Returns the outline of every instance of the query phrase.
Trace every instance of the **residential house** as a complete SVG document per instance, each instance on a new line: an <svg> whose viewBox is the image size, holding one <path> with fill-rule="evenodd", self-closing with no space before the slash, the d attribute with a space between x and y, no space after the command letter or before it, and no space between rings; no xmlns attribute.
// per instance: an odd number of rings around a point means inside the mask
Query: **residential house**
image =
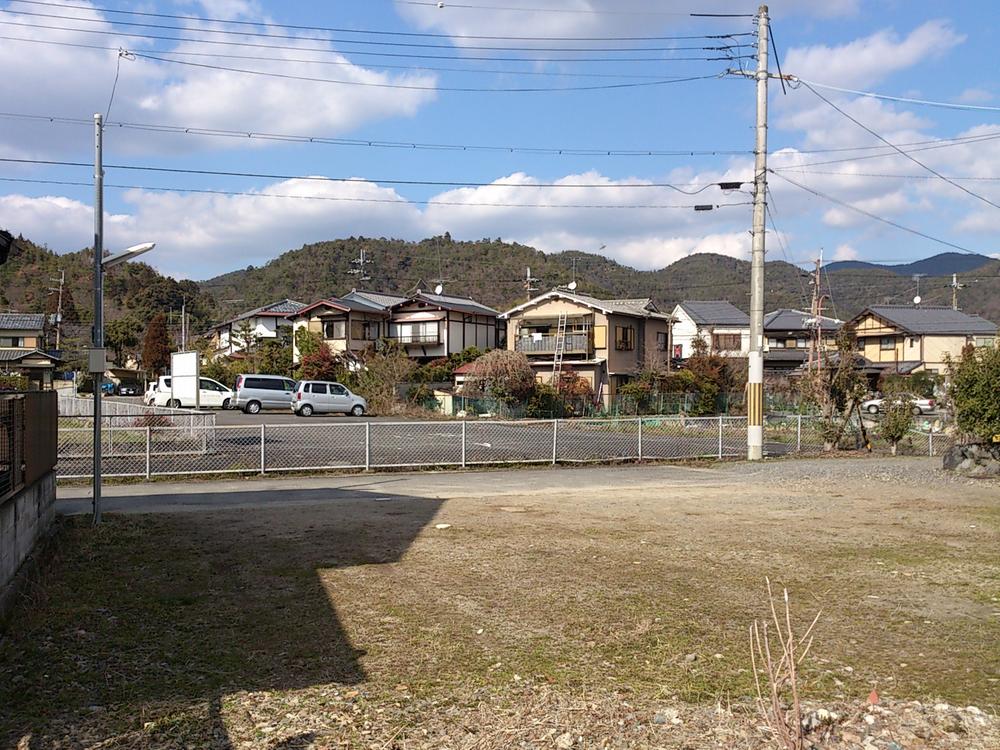
<svg viewBox="0 0 1000 750"><path fill-rule="evenodd" d="M688 359L694 352L694 342L700 338L705 342L711 352L725 356L748 357L750 345L750 317L727 301L683 301L674 308L673 315L674 320L672 356L676 359Z"/></svg>
<svg viewBox="0 0 1000 750"><path fill-rule="evenodd" d="M0 374L16 374L26 376L32 389L46 389L52 387L53 372L61 360L58 356L44 350L44 337L45 315L41 313L0 313Z"/></svg>
<svg viewBox="0 0 1000 750"><path fill-rule="evenodd" d="M996 344L997 325L983 318L943 306L905 305L875 305L865 309L847 324L857 339L857 350L874 366L889 372L904 374L920 371L942 373L947 370L947 357L958 358L966 345L991 346Z"/></svg>
<svg viewBox="0 0 1000 750"><path fill-rule="evenodd" d="M358 353L383 338L398 343L410 357L423 362L457 353L472 346L485 350L497 347L500 343L497 311L468 297L427 293L418 289L406 296L352 289L348 294L316 302L289 315L294 330L304 327L320 334L323 340L334 351ZM300 360L296 347L293 351L294 361Z"/></svg>
<svg viewBox="0 0 1000 750"><path fill-rule="evenodd" d="M215 357L232 356L245 349L249 341L264 342L281 338L283 334L291 335L291 323L286 316L304 307L304 303L288 299L284 299L242 313L213 327L209 332L212 337Z"/></svg>
<svg viewBox="0 0 1000 750"><path fill-rule="evenodd" d="M301 355L294 337L294 333L303 328L319 335L333 352L358 354L388 334L389 305L363 297L352 292L352 294L317 301L290 314L288 318L293 327L293 361L298 364Z"/></svg>
<svg viewBox="0 0 1000 750"><path fill-rule="evenodd" d="M763 329L765 338L764 363L765 370L776 372L785 372L796 369L808 361L810 348L815 332L819 331L819 352L836 349L836 334L842 324L840 320L820 315L816 316L800 310L781 308L764 315Z"/></svg>
<svg viewBox="0 0 1000 750"><path fill-rule="evenodd" d="M658 311L651 299L600 299L561 288L555 288L499 315L506 324L506 348L526 354L540 382L550 382L555 368L555 357L559 347L563 350L562 371L571 370L591 383L596 398L608 404L619 388L653 362L668 368L671 349L671 316ZM566 322L562 345L559 332L561 318Z"/></svg>

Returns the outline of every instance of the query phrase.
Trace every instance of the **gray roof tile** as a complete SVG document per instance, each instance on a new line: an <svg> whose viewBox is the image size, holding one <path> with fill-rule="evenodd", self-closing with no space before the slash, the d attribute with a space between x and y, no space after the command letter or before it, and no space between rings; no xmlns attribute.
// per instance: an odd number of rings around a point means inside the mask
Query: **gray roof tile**
<svg viewBox="0 0 1000 750"><path fill-rule="evenodd" d="M0 330L42 330L44 326L45 316L43 313L0 313Z"/></svg>
<svg viewBox="0 0 1000 750"><path fill-rule="evenodd" d="M742 327L747 327L750 323L749 316L727 301L690 301L686 300L681 302L679 306L697 323L701 325L712 325Z"/></svg>
<svg viewBox="0 0 1000 750"><path fill-rule="evenodd" d="M997 331L997 325L981 317L964 313L944 306L876 305L866 308L859 318L869 312L878 316L904 330L916 334L961 335L994 335Z"/></svg>
<svg viewBox="0 0 1000 750"><path fill-rule="evenodd" d="M781 331L804 330L809 328L805 321L813 317L811 313L799 310L787 309L778 309L765 315L764 320L764 331ZM841 326L841 321L820 315L820 331L835 331Z"/></svg>

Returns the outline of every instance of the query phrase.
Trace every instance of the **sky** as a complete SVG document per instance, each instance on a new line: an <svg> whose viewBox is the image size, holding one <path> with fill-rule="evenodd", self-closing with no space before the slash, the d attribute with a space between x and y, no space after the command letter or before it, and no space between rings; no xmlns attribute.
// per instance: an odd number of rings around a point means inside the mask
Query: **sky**
<svg viewBox="0 0 1000 750"><path fill-rule="evenodd" d="M105 114L105 248L113 250L147 240L158 243L147 262L176 277L199 279L266 261L309 242L361 235L415 240L446 233L457 239L503 238L551 251L599 252L638 269L657 269L695 252L714 252L749 259L756 95L753 80L733 72L753 66L756 3L728 0L466 0L458 3L388 0L312 2L51 0L0 2L0 226L63 253L91 246L93 237L93 115ZM1000 253L1000 93L995 54L1000 18L991 0L962 0L946 4L918 0L777 0L768 6L781 71L807 83L769 84L768 259L807 264L814 258L906 262L949 250ZM949 107L860 96L838 88L958 106ZM743 182L741 190L722 191L718 182Z"/></svg>

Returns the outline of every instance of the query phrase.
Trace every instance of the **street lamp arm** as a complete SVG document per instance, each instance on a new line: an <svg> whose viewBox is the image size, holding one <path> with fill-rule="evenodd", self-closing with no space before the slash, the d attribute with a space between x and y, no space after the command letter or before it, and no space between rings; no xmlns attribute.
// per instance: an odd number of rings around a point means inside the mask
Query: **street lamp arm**
<svg viewBox="0 0 1000 750"><path fill-rule="evenodd" d="M142 254L148 252L154 248L156 243L148 242L132 246L117 254L105 258L102 262L102 266L105 270L131 260Z"/></svg>

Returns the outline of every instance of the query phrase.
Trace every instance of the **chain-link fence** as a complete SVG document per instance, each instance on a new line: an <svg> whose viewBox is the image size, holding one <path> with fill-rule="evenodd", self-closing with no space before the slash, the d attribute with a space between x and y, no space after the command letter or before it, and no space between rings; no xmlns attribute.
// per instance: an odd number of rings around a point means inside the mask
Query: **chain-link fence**
<svg viewBox="0 0 1000 750"><path fill-rule="evenodd" d="M738 458L746 455L746 417L708 417L656 416L639 417L504 421L310 421L300 424L272 424L237 426L116 425L102 430L103 474L110 477L140 477L329 470L534 463L556 463ZM770 456L821 452L824 448L825 436L822 420L816 416L767 416L764 432L764 451ZM93 428L76 426L71 419L62 419L59 434L59 475L64 478L91 477ZM941 432L913 430L898 447L900 453L936 456L951 447L952 439ZM875 450L888 453L888 445L873 431L867 435ZM850 425L840 445L851 444Z"/></svg>

